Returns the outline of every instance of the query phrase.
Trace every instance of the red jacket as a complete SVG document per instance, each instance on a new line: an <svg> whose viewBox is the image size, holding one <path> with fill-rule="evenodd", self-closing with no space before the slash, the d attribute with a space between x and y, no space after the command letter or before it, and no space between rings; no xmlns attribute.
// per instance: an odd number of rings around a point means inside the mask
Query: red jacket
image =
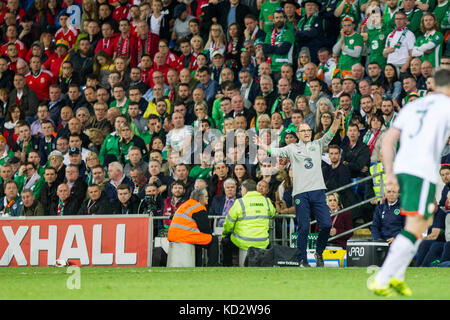
<svg viewBox="0 0 450 320"><path fill-rule="evenodd" d="M341 213L336 216L331 217L332 223L332 228L336 228L336 235L338 235L353 228L353 219L351 214L350 211L346 211ZM351 233L331 241L335 243L336 243L343 247L343 249L346 249L346 244L348 239L352 238L353 233ZM318 232L318 225L316 222L316 232Z"/></svg>
<svg viewBox="0 0 450 320"><path fill-rule="evenodd" d="M192 53L190 56L190 60L189 67L190 71L194 71L196 68L196 58ZM181 55L178 60L178 64L177 71L180 72L184 67L185 56L183 55Z"/></svg>
<svg viewBox="0 0 450 320"><path fill-rule="evenodd" d="M165 216L169 217L174 215L176 211L185 201L182 199L181 199L174 205L172 202L172 197L169 197L164 200L164 203L163 216ZM167 228L169 227L172 220L172 219L168 220L163 220L163 225Z"/></svg>

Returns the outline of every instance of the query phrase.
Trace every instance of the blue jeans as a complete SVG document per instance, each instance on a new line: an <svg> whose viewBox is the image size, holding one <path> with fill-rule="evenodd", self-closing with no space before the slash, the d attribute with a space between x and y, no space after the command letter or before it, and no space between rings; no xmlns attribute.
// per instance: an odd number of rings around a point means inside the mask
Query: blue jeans
<svg viewBox="0 0 450 320"><path fill-rule="evenodd" d="M299 262L303 259L307 260L307 239L310 228L310 219L312 215L317 221L319 227L318 240L317 238L316 252L321 255L325 248L328 240L332 224L329 208L326 202L325 190L316 190L314 191L306 192L295 195L294 199L298 229L297 245L299 252Z"/></svg>

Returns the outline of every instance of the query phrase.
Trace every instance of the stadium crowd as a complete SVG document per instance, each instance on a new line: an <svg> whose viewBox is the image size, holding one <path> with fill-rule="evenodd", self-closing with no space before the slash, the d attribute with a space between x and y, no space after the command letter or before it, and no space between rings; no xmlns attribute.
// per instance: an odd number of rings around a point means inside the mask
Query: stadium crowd
<svg viewBox="0 0 450 320"><path fill-rule="evenodd" d="M0 5L0 130L0 208L2 216L122 214L150 214L171 217L195 189L206 187L209 193L208 214L225 216L240 195L240 185L249 178L257 182L257 191L271 200L278 214L294 214L292 171L288 159L275 159L265 152L254 150L252 136L260 136L267 145L280 146L298 142L297 127L306 122L313 131L313 141L325 135L333 122L336 108L343 111L341 126L322 157L322 170L328 191L382 171L380 147L385 133L402 107L409 102L433 92L433 72L437 67L450 68L450 13L448 0L360 0L289 0L285 1L259 0L1 0ZM332 211L377 196L384 197L383 175L333 195ZM377 217L377 228L382 228L379 206L390 206L378 198L351 211L339 233ZM166 234L171 220L163 220L157 227L156 234ZM393 236L388 224L387 230L376 231L385 241ZM444 165L450 163L450 151L447 147L440 156ZM447 194L442 193L441 208L445 206ZM398 225L395 213L390 221ZM330 235L338 233L333 226Z"/></svg>

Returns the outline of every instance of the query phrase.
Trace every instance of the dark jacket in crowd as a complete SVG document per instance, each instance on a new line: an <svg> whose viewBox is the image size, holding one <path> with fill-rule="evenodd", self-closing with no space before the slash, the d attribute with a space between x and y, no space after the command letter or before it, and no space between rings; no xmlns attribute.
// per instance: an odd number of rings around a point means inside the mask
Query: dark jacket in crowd
<svg viewBox="0 0 450 320"><path fill-rule="evenodd" d="M37 107L39 103L39 100L35 92L31 90L26 84L23 90L23 94L21 98L19 106L21 107L24 112L26 117L29 117L36 116L37 111ZM9 94L9 98L8 103L10 105L17 104L17 89L14 88Z"/></svg>
<svg viewBox="0 0 450 320"><path fill-rule="evenodd" d="M76 199L72 197L70 197L65 201L67 201L62 214L63 216L76 215L77 215L81 204L81 202ZM50 208L50 215L58 215L58 205L59 199L55 200L57 201L51 203Z"/></svg>
<svg viewBox="0 0 450 320"><path fill-rule="evenodd" d="M101 196L100 197L97 201L93 201L90 199L85 199L81 205L81 206L78 212L78 215L90 215L94 214L97 215L110 214L114 214L114 212L110 204L108 197L102 192Z"/></svg>
<svg viewBox="0 0 450 320"><path fill-rule="evenodd" d="M52 203L56 203L58 201L57 190L58 185L55 180L55 182L51 185L49 187L48 183L43 183L42 187L40 191L40 201L44 211L45 215L49 215L50 213L50 208Z"/></svg>
<svg viewBox="0 0 450 320"><path fill-rule="evenodd" d="M22 216L41 216L48 215L48 212L46 213L43 208L41 203L39 201L35 200L33 204L29 207L22 206L20 214Z"/></svg>
<svg viewBox="0 0 450 320"><path fill-rule="evenodd" d="M383 240L385 241L390 238L394 237L403 229L405 222L406 217L400 214L400 202L398 199L391 207L386 200L378 205L375 210L373 217L373 222L371 227L372 239L375 240Z"/></svg>
<svg viewBox="0 0 450 320"><path fill-rule="evenodd" d="M137 196L133 195L132 195L128 202L126 206L119 201L118 200L114 208L114 212L117 214L142 214L146 213L146 203L144 199L140 200Z"/></svg>
<svg viewBox="0 0 450 320"><path fill-rule="evenodd" d="M347 161L348 163L347 167L350 169L351 178L356 178L368 176L369 170L364 173L361 172L364 166L370 167L370 150L368 146L359 140L353 148L348 145L343 146L342 155L342 162Z"/></svg>

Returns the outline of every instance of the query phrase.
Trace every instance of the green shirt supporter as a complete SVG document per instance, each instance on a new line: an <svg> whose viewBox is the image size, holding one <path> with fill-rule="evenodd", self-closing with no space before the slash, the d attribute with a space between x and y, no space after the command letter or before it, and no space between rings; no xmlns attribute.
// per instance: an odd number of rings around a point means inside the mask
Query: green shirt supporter
<svg viewBox="0 0 450 320"><path fill-rule="evenodd" d="M224 116L222 111L220 105L221 98L218 98L214 100L212 110L212 118L214 122L216 128L222 132L223 132Z"/></svg>
<svg viewBox="0 0 450 320"><path fill-rule="evenodd" d="M341 34L339 35L337 43L333 46L333 53L340 54L339 63L338 67L342 70L347 72L352 70L352 66L355 64L361 63L362 51L364 46L364 42L363 38L359 33L355 32L355 24L354 19L350 16L346 16L341 20L342 27ZM345 77L346 74L343 73ZM344 44L341 42L344 41Z"/></svg>
<svg viewBox="0 0 450 320"><path fill-rule="evenodd" d="M413 32L416 38L421 34L420 25L421 19L423 15L423 12L419 9L414 9L407 13L406 12L408 19L409 23L407 24L407 28L412 32Z"/></svg>
<svg viewBox="0 0 450 320"><path fill-rule="evenodd" d="M267 45L273 46L277 46L287 42L291 44L289 51L285 54L272 53L269 59L271 63L271 67L272 71L276 72L281 71L281 67L286 63L292 64L293 58L293 52L295 40L294 31L284 26L279 33L274 32L275 28L270 32L266 34L265 43Z"/></svg>
<svg viewBox="0 0 450 320"><path fill-rule="evenodd" d="M351 70L354 64L361 63L362 51L356 56L343 52L339 60L339 68L342 70ZM359 33L355 32L353 34L344 38L345 45L348 49L353 50L358 47L362 49L364 44L362 36Z"/></svg>
<svg viewBox="0 0 450 320"><path fill-rule="evenodd" d="M117 147L120 137L117 132L113 132L109 134L108 135L103 142L99 155L99 159L101 164L103 165L105 155L110 154L112 154L116 156L117 160L121 159L120 158L120 154L119 151Z"/></svg>
<svg viewBox="0 0 450 320"><path fill-rule="evenodd" d="M119 105L118 104L117 100L112 101L109 106L109 108L116 107L118 108L122 115L123 114L127 114L127 112L129 104L132 101L127 98L125 101L126 102Z"/></svg>
<svg viewBox="0 0 450 320"><path fill-rule="evenodd" d="M443 20L441 20L441 24L440 25L442 32L445 32L450 29L450 10L447 9L447 11L445 15Z"/></svg>
<svg viewBox="0 0 450 320"><path fill-rule="evenodd" d="M434 8L433 12L436 17L437 21L440 23L443 21L445 17L448 13L449 7L449 1L446 0L446 1L439 4Z"/></svg>
<svg viewBox="0 0 450 320"><path fill-rule="evenodd" d="M355 25L358 25L360 21L361 12L360 11L359 1L355 0L340 0L337 5L336 7L335 14L340 12L341 11L340 15L337 17L342 20L345 16L349 16L352 17L355 22ZM342 7L343 4L343 9Z"/></svg>
<svg viewBox="0 0 450 320"><path fill-rule="evenodd" d="M189 177L193 178L194 179L206 179L210 177L211 177L212 167L203 168L201 165L197 165L192 168L189 173Z"/></svg>
<svg viewBox="0 0 450 320"><path fill-rule="evenodd" d="M432 33L419 36L416 40L415 47L413 51L413 56L418 55L422 62L424 61L428 61L432 64L433 68L439 67L442 54L444 41L444 37L442 33L437 31L432 32ZM430 47L434 47L430 50L425 50Z"/></svg>
<svg viewBox="0 0 450 320"><path fill-rule="evenodd" d="M387 27L383 25L381 28L368 29L368 38L367 45L370 49L369 59L369 63L376 62L379 64L380 68L384 68L386 64L387 59L383 55L383 51L385 47L386 39L388 35L392 29Z"/></svg>
<svg viewBox="0 0 450 320"><path fill-rule="evenodd" d="M15 157L15 153L11 150L6 151L5 149L5 152L1 155L0 160L0 166L1 166L5 165L8 159L14 157Z"/></svg>
<svg viewBox="0 0 450 320"><path fill-rule="evenodd" d="M269 220L275 216L276 211L273 205L269 199L263 196L258 191L247 191L243 197L236 200L227 215L223 227L223 237L230 235L230 239L235 245L241 249L246 250L250 247L265 249L269 243Z"/></svg>
<svg viewBox="0 0 450 320"><path fill-rule="evenodd" d="M265 34L267 34L272 32L273 26L273 14L276 10L280 8L281 4L281 1L277 1L273 2L270 0L263 2L261 8L259 17L259 21L264 24L262 29L267 33Z"/></svg>
<svg viewBox="0 0 450 320"><path fill-rule="evenodd" d="M382 18L383 26L385 27L389 30L394 30L392 29L396 28L395 22L394 20L395 14L398 10L398 7L392 11L389 8L387 4L386 3L384 7L383 20Z"/></svg>

